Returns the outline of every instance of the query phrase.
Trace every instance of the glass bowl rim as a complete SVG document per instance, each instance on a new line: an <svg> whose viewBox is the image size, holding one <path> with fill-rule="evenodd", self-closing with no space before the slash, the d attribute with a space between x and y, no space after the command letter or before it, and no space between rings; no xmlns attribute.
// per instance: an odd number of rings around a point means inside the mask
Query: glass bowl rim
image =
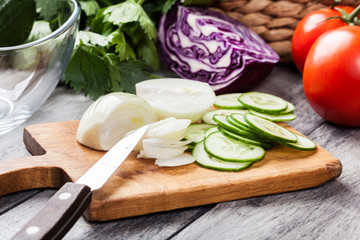
<svg viewBox="0 0 360 240"><path fill-rule="evenodd" d="M71 15L70 16L63 25L60 26L60 27L50 34L44 37L34 41L27 43L19 45L6 47L0 47L0 52L12 51L13 50L18 50L38 45L49 40L58 36L67 31L77 20L79 15L80 15L81 9L79 2L76 0L70 0L74 5L74 9Z"/></svg>

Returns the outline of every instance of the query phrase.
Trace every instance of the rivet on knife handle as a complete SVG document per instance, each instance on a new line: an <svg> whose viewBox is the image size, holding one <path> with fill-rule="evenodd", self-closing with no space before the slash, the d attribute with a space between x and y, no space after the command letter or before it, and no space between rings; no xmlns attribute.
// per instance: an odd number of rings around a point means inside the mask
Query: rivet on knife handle
<svg viewBox="0 0 360 240"><path fill-rule="evenodd" d="M22 239L26 240L49 239L61 239L77 221L90 203L92 193L90 188L86 185L74 183L66 183L45 205L43 209L38 212L35 217L31 220L12 238L17 240Z"/></svg>

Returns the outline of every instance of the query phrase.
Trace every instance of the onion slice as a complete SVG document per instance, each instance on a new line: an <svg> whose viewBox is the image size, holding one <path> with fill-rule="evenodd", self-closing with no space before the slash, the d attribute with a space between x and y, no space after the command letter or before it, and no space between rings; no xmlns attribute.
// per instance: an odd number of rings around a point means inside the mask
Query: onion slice
<svg viewBox="0 0 360 240"><path fill-rule="evenodd" d="M154 138L158 138L162 139L161 141L175 142L179 142L181 140L185 137L187 131L187 127L190 125L191 121L188 119L178 119L171 117L170 118L164 119L154 123L150 124L149 128L145 134L142 140L137 145L134 150L139 151L143 149L143 140L146 139Z"/></svg>
<svg viewBox="0 0 360 240"><path fill-rule="evenodd" d="M160 167L172 167L184 165L189 164L194 162L195 160L192 155L188 154L183 154L175 158L169 159L157 159L154 163Z"/></svg>
<svg viewBox="0 0 360 240"><path fill-rule="evenodd" d="M185 137L187 129L191 122L189 119L177 119L173 117L169 117L171 118L164 119L154 123L150 124L149 128L146 134L145 133L145 138L160 138L172 140L177 141L179 141Z"/></svg>
<svg viewBox="0 0 360 240"><path fill-rule="evenodd" d="M186 79L176 78L164 78L160 79L155 79L143 81L136 84L136 95L146 100L153 107L160 118L161 119L172 117L179 119L189 119L193 122L195 122L201 118L213 105L216 98L215 94L211 87L206 83Z"/></svg>
<svg viewBox="0 0 360 240"><path fill-rule="evenodd" d="M181 141L185 136L187 131L187 127L191 124L189 119L182 119L168 118L152 124L151 124L148 131L145 135L141 142L137 147L140 151L136 158L144 158L146 159L151 158L156 159L156 164L160 166L177 166L190 163L194 161L193 158L186 154L188 156L183 156L185 151L189 147L186 145L192 142L192 140Z"/></svg>
<svg viewBox="0 0 360 240"><path fill-rule="evenodd" d="M155 145L144 140L143 143L143 152L145 157L148 158L165 159L174 158L184 153L184 152L187 148L187 146L181 146L175 147L171 146L171 147Z"/></svg>

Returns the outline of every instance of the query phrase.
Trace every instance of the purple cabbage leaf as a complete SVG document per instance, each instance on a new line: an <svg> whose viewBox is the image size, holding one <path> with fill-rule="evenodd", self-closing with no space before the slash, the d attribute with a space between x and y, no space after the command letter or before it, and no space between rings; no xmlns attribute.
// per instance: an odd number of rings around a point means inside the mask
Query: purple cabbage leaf
<svg viewBox="0 0 360 240"><path fill-rule="evenodd" d="M159 49L159 53L165 64L170 69L183 78L206 82L212 87L216 94L235 92L246 90L252 87L270 74L275 64L279 61L279 57L269 45L257 34L239 22L229 17L217 12L201 8L175 5L170 11L163 15L160 21L158 31Z"/></svg>

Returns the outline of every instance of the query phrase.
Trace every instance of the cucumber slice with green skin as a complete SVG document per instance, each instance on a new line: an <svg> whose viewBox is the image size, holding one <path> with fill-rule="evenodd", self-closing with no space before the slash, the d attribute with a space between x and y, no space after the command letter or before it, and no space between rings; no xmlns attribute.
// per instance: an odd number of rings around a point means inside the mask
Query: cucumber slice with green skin
<svg viewBox="0 0 360 240"><path fill-rule="evenodd" d="M255 141L262 142L268 145L271 144L271 141L267 139L262 136L257 132L250 128L247 128L239 124L232 120L230 116L225 116L227 122L237 128L235 132L232 128L228 128L228 130L225 125L225 130L227 130L233 133L241 136ZM226 124L226 123L222 124L217 124L220 126Z"/></svg>
<svg viewBox="0 0 360 240"><path fill-rule="evenodd" d="M262 113L253 110L249 110L250 114L252 114L266 119L274 122L289 121L295 120L296 119L296 115L292 113L288 114L280 115L273 115Z"/></svg>
<svg viewBox="0 0 360 240"><path fill-rule="evenodd" d="M261 133L268 138L281 143L286 142L291 142L296 143L298 140L295 134L273 122L257 116L256 116L249 113L244 115L245 120L252 128L260 133Z"/></svg>
<svg viewBox="0 0 360 240"><path fill-rule="evenodd" d="M204 142L199 142L195 147L192 153L193 157L195 158L195 162L202 167L216 170L225 171L239 171L243 169L247 168L251 166L253 162L227 162L208 155L204 148Z"/></svg>
<svg viewBox="0 0 360 240"><path fill-rule="evenodd" d="M260 112L270 114L277 114L287 109L287 101L283 100L283 99L273 95L265 93L257 92L249 92L243 94L239 97L239 101L244 105L250 109Z"/></svg>
<svg viewBox="0 0 360 240"><path fill-rule="evenodd" d="M239 128L239 129L249 133L255 136L257 136L262 137L260 136L259 136L258 132L257 132L252 129L247 125L248 126L243 126L245 125L240 124L233 119L231 115L227 115L229 116L226 116L226 120L231 124Z"/></svg>
<svg viewBox="0 0 360 240"><path fill-rule="evenodd" d="M217 126L213 126L215 127L212 127L206 130L204 134L204 136L205 138L210 135L210 134L214 132L218 132L219 131Z"/></svg>
<svg viewBox="0 0 360 240"><path fill-rule="evenodd" d="M251 129L249 130L253 131L249 124L245 121L244 116L244 114L243 114L233 113L235 114L231 114L230 117L233 120L237 123L248 129Z"/></svg>
<svg viewBox="0 0 360 240"><path fill-rule="evenodd" d="M268 149L272 147L272 144L268 143L264 143L259 141L253 140L239 135L231 132L227 130L220 127L218 127L219 131L225 136L235 140L244 142L245 143L257 146L262 147L266 149Z"/></svg>
<svg viewBox="0 0 360 240"><path fill-rule="evenodd" d="M299 150L306 151L311 151L315 149L316 148L316 144L311 140L301 135L294 133L297 136L298 140L296 143L292 143L284 142L282 144L291 148L292 148Z"/></svg>
<svg viewBox="0 0 360 240"><path fill-rule="evenodd" d="M280 114L286 114L293 113L295 109L295 107L292 103L287 101L287 108L279 113Z"/></svg>
<svg viewBox="0 0 360 240"><path fill-rule="evenodd" d="M244 114L248 112L247 110L233 109L218 109L210 111L204 115L201 119L201 120L203 123L216 125L216 123L217 122L213 121L213 116L216 114L225 115L223 116L229 115L233 113L240 113Z"/></svg>
<svg viewBox="0 0 360 240"><path fill-rule="evenodd" d="M210 128L214 126L210 124L192 124L188 126L187 131L185 137L186 140L193 140L194 143L197 143L203 140L204 139L205 131Z"/></svg>
<svg viewBox="0 0 360 240"><path fill-rule="evenodd" d="M214 101L214 106L225 109L246 109L246 106L245 106L237 100L240 97L241 93L230 93L232 94L227 94L219 95L217 96L215 102Z"/></svg>
<svg viewBox="0 0 360 240"><path fill-rule="evenodd" d="M226 137L220 132L213 132L209 136L205 138L204 143L205 151L210 155L214 157L225 161L234 162L242 162L257 161L263 158L265 154L265 150L261 147L256 146L239 141L234 140Z"/></svg>
<svg viewBox="0 0 360 240"><path fill-rule="evenodd" d="M213 119L217 124L218 126L236 134L246 136L252 137L256 139L257 137L254 135L237 127L238 126L234 125L227 121L227 116L219 115L215 115L214 114Z"/></svg>
<svg viewBox="0 0 360 240"><path fill-rule="evenodd" d="M247 131L249 130L252 131L251 129L240 124L235 121L231 118L231 115L227 115L229 116L225 116L226 121L232 125L242 130ZM215 116L217 116L216 114Z"/></svg>

